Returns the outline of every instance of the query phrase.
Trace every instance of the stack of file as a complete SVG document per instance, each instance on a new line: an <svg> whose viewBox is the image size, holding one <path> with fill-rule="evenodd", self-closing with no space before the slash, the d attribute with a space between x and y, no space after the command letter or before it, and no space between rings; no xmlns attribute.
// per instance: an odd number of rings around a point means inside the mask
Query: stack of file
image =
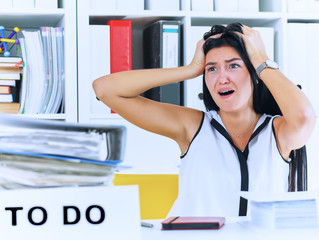
<svg viewBox="0 0 319 240"><path fill-rule="evenodd" d="M110 126L84 125L53 121L28 119L17 115L0 114L0 187L6 188L51 187L77 185L95 185L99 184L110 185L116 171L127 167L119 164L123 158L126 129L122 126Z"/></svg>
<svg viewBox="0 0 319 240"><path fill-rule="evenodd" d="M302 228L318 227L318 216L316 202L319 193L305 192L290 192L278 194L257 194L246 192L248 193L242 193L242 196L250 201L250 212L252 225L268 229L279 229Z"/></svg>
<svg viewBox="0 0 319 240"><path fill-rule="evenodd" d="M19 113L20 103L19 105L20 96L21 70L23 65L21 57L0 57L0 112L13 113Z"/></svg>

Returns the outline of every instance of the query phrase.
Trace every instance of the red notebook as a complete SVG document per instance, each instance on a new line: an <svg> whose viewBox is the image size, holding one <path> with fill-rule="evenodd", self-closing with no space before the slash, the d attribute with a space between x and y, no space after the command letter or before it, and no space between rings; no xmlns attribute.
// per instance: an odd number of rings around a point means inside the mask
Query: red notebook
<svg viewBox="0 0 319 240"><path fill-rule="evenodd" d="M225 218L223 217L170 217L162 222L162 230L183 230L204 229L217 229L221 228L224 224L225 222Z"/></svg>
<svg viewBox="0 0 319 240"><path fill-rule="evenodd" d="M129 20L109 20L106 25L110 25L110 72L113 73L130 70L132 70L132 22ZM110 113L115 113L112 109Z"/></svg>

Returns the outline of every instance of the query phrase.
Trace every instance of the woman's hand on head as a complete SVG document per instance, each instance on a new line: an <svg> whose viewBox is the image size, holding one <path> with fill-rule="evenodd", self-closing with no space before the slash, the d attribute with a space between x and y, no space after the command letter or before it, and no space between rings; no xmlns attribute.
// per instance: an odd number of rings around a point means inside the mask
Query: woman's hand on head
<svg viewBox="0 0 319 240"><path fill-rule="evenodd" d="M190 64L193 68L196 73L196 76L202 75L205 67L205 55L203 49L203 44L206 42L204 41L206 40L202 39L197 42L196 50L193 58L191 63ZM210 38L218 38L222 35L221 34L217 34L215 35L208 37Z"/></svg>
<svg viewBox="0 0 319 240"><path fill-rule="evenodd" d="M195 53L191 63L188 65L193 68L194 74L195 76L199 76L199 75L203 74L204 69L205 65L205 57L203 49L203 45L205 41L206 40L202 39L201 40L197 42Z"/></svg>
<svg viewBox="0 0 319 240"><path fill-rule="evenodd" d="M254 66L256 68L265 61L269 59L266 52L265 46L258 31L247 26L243 25L242 27L243 33L238 33L242 39L246 48L247 53L250 59L250 60Z"/></svg>

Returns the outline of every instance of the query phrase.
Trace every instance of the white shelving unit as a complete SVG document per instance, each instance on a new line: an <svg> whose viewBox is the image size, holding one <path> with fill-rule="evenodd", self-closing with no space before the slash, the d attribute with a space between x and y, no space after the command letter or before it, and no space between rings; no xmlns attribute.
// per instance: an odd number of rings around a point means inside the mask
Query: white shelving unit
<svg viewBox="0 0 319 240"><path fill-rule="evenodd" d="M184 64L189 63L193 56L195 46L188 40L191 39L191 28L194 26L211 26L214 24L226 24L234 22L240 22L246 25L254 27L273 27L275 31L275 59L280 65L282 70L285 71L285 44L286 26L289 21L319 21L319 16L312 14L310 17L306 14L293 14L289 15L286 11L287 1L266 1L260 0L260 11L255 13L249 12L235 12L191 11L191 0L181 0L181 11L162 11L142 10L138 11L120 10L112 10L90 9L90 5L88 0L78 1L77 12L78 10L78 43L79 49L78 53L79 57L78 63L79 103L79 122L89 122L93 119L89 112L90 102L86 101L87 89L91 87L91 83L88 81L89 77L89 51L84 51L84 46L89 46L89 24L106 24L108 20L117 19L121 19L132 20L133 30L133 69L138 69L143 68L143 48L142 33L145 26L160 19L181 21L183 32L183 60ZM188 91L186 82L185 86L186 106Z"/></svg>
<svg viewBox="0 0 319 240"><path fill-rule="evenodd" d="M47 119L52 119L73 122L77 122L77 56L76 33L76 0L59 0L59 9L18 9L10 8L6 9L2 8L0 10L0 24L8 28L12 28L16 26L20 28L20 30L25 29L37 29L41 26L64 27L65 31L65 40L64 44L65 50L65 114L40 114L24 115L28 117Z"/></svg>
<svg viewBox="0 0 319 240"><path fill-rule="evenodd" d="M199 12L191 10L191 0L181 0L181 11L159 11L143 10L139 11L117 10L113 10L89 9L89 0L80 0L77 7L78 35L78 72L79 122L98 122L106 124L123 124L128 127L127 156L127 161L128 165L139 166L146 165L155 168L166 165L164 172L178 162L179 149L168 140L155 135L150 134L136 128L120 118L106 119L107 118L94 119L90 114L90 105L87 99L87 89L92 87L89 81L89 52L85 50L84 46L89 46L89 24L103 24L112 19L121 19L132 20L133 32L133 69L138 69L143 68L143 51L142 32L145 26L160 19L181 21L183 32L183 47L182 51L183 55L183 65L188 64L192 59L195 48L191 40L191 28L194 26L211 26L215 24L226 24L234 22L240 22L251 27L274 27L274 60L278 62L282 71L287 72L287 52L293 49L287 49L287 41L289 41L287 34L288 23L294 22L311 23L319 23L319 13L289 13L287 10L288 0L279 1L277 0L259 0L259 12L225 12L205 11ZM316 167L315 158L319 153L316 149L315 144L319 138L319 130L316 129L309 144L308 151L309 164ZM193 81L186 81L184 86L185 100L186 106L189 97L197 97L198 93L194 94L194 87L197 83ZM309 175L312 179L316 173L309 169ZM173 158L175 153L176 159Z"/></svg>

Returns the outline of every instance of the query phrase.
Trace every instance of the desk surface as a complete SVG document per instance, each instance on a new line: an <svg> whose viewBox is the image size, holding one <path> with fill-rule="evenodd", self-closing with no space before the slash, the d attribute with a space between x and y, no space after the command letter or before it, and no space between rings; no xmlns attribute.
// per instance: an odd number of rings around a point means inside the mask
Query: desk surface
<svg viewBox="0 0 319 240"><path fill-rule="evenodd" d="M221 229L217 230L179 230L165 231L161 230L161 220L152 220L146 221L154 224L153 228L142 227L141 236L141 240L192 240L198 240L196 239L205 240L227 240L234 239L257 240L282 240L286 239L293 240L319 240L319 228L288 229L282 230L270 230L258 228L251 225L246 218L236 219L226 219L226 223Z"/></svg>

